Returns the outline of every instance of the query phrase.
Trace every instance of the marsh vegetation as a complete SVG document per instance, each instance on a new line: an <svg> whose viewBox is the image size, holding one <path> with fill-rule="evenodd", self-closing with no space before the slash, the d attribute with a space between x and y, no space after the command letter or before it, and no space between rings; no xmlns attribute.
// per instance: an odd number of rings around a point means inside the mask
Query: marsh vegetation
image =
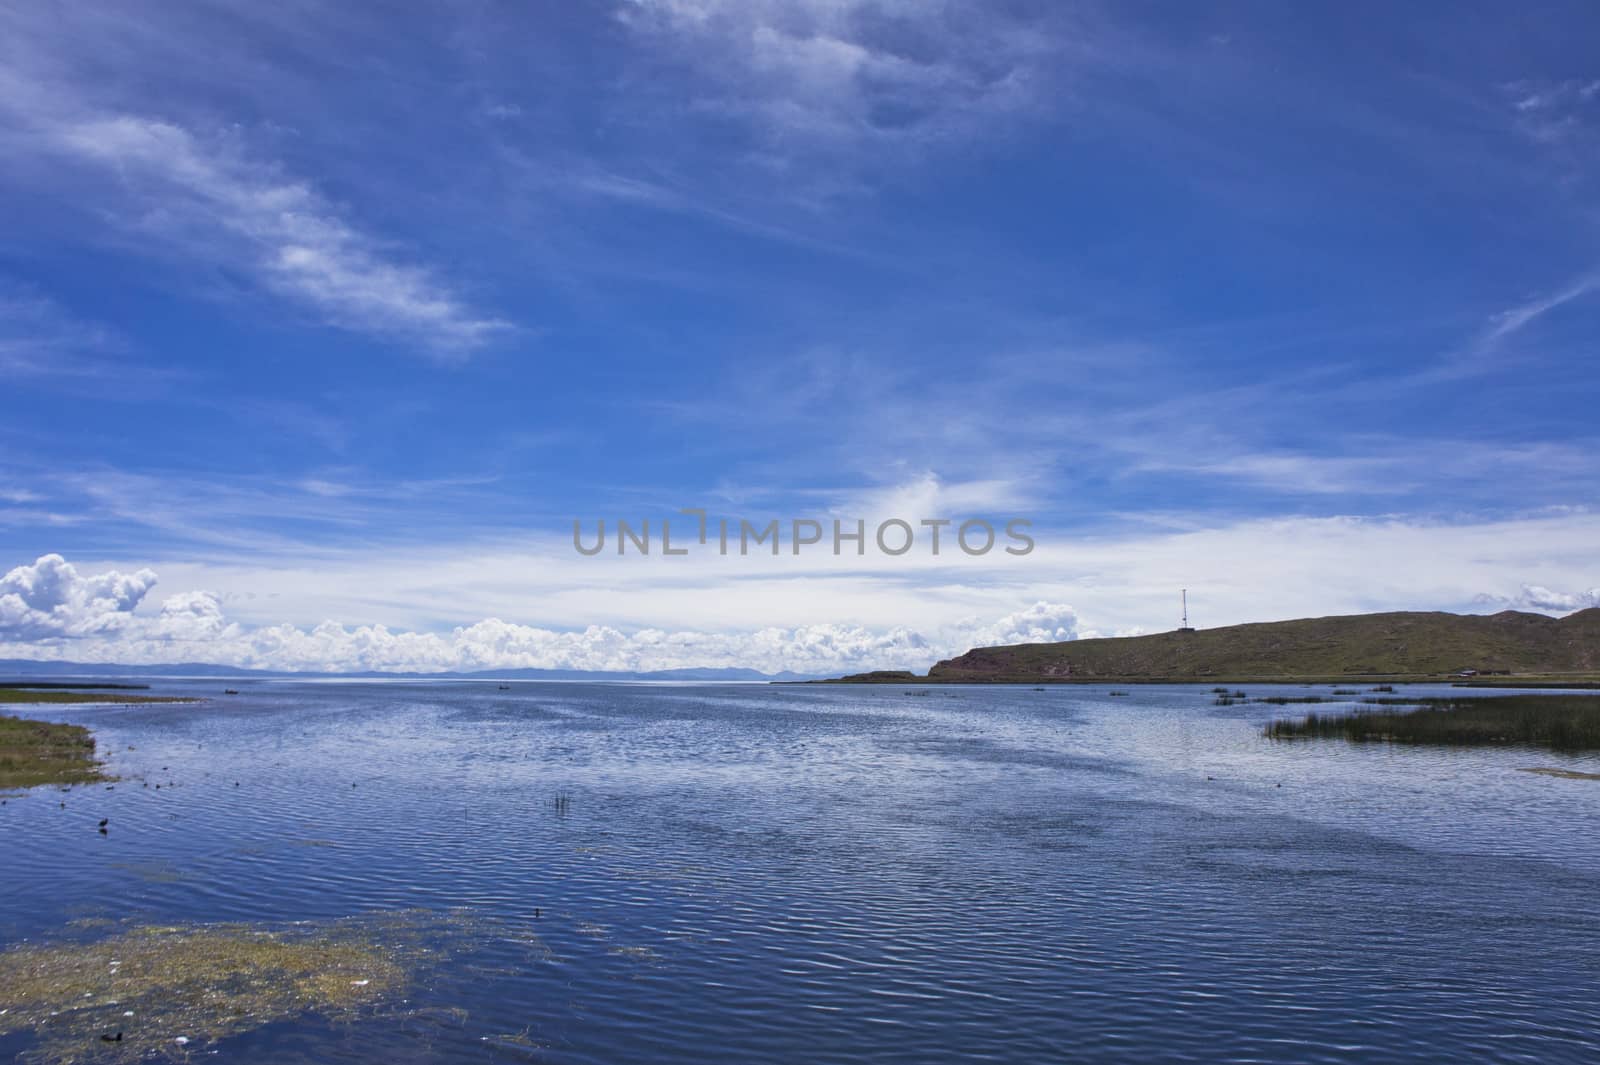
<svg viewBox="0 0 1600 1065"><path fill-rule="evenodd" d="M1265 735L1273 739L1342 739L1354 742L1382 742L1466 746L1527 746L1566 752L1600 750L1600 695L1520 695L1473 698L1370 699L1370 705L1381 708L1337 714L1311 714L1303 719L1274 721L1265 728Z"/></svg>
<svg viewBox="0 0 1600 1065"><path fill-rule="evenodd" d="M42 686L38 687L0 687L0 704L68 704L91 703L143 704L154 703L188 703L200 701L194 698L163 696L135 695L119 691L100 690L94 691L71 691Z"/></svg>
<svg viewBox="0 0 1600 1065"><path fill-rule="evenodd" d="M37 721L0 715L0 791L16 790L45 784L66 785L90 783L108 779L95 755L95 741L89 730L80 726Z"/></svg>

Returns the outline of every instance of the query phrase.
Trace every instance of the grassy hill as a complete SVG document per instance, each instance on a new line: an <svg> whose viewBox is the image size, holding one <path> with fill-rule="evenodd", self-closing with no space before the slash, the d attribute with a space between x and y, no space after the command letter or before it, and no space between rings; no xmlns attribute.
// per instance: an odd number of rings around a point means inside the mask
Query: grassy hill
<svg viewBox="0 0 1600 1065"><path fill-rule="evenodd" d="M1547 675L1600 673L1600 607L1558 619L1510 610L1489 616L1426 612L1402 612L1304 619L1130 637L979 648L933 666L927 680L944 682L1054 682L1088 680L1174 680L1438 676L1468 670Z"/></svg>

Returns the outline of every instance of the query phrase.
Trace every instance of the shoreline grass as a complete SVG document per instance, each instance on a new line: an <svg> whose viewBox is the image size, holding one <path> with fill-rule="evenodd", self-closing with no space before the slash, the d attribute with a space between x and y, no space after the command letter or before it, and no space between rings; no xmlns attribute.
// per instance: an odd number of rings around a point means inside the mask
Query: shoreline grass
<svg viewBox="0 0 1600 1065"><path fill-rule="evenodd" d="M103 773L103 764L95 758L95 741L89 730L81 726L45 722L0 715L0 791L18 790L46 784L65 785L100 782L111 779Z"/></svg>
<svg viewBox="0 0 1600 1065"><path fill-rule="evenodd" d="M1359 743L1374 742L1448 746L1529 746L1561 752L1600 751L1600 696L1558 695L1517 695L1473 698L1431 698L1370 700L1368 705L1397 708L1365 710L1339 714L1311 714L1301 720L1276 720L1264 728L1264 735L1273 740L1338 739Z"/></svg>
<svg viewBox="0 0 1600 1065"><path fill-rule="evenodd" d="M0 688L0 704L65 704L98 703L138 704L153 703L187 703L201 701L191 697L133 695L110 691L65 691L49 689L19 688Z"/></svg>

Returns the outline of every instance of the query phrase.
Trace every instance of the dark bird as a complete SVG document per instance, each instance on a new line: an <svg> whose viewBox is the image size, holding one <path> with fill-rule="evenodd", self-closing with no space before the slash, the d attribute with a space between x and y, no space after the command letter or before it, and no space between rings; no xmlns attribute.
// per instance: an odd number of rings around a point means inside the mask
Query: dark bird
<svg viewBox="0 0 1600 1065"><path fill-rule="evenodd" d="M104 828L108 825L110 819L106 818L99 821L99 827Z"/></svg>

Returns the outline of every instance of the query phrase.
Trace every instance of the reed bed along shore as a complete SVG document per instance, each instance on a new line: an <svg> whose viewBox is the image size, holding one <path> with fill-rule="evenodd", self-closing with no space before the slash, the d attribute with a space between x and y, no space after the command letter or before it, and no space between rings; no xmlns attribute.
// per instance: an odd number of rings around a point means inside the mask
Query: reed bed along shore
<svg viewBox="0 0 1600 1065"><path fill-rule="evenodd" d="M1519 695L1470 698L1441 697L1367 700L1374 708L1334 714L1312 713L1303 718L1272 721L1263 732L1268 738L1279 740L1318 739L1455 746L1527 746L1562 752L1600 751L1600 695L1523 694Z"/></svg>

